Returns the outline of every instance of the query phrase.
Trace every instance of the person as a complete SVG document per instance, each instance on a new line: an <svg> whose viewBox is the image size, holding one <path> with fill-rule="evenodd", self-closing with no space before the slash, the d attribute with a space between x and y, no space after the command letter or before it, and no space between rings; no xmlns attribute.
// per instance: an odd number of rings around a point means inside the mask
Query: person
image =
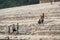
<svg viewBox="0 0 60 40"><path fill-rule="evenodd" d="M16 31L15 26L15 24L13 24L13 28L11 29L13 29L13 33Z"/></svg>
<svg viewBox="0 0 60 40"><path fill-rule="evenodd" d="M19 23L17 23L17 34L20 32L18 31L19 29Z"/></svg>
<svg viewBox="0 0 60 40"><path fill-rule="evenodd" d="M10 33L10 26L8 26L8 33Z"/></svg>
<svg viewBox="0 0 60 40"><path fill-rule="evenodd" d="M44 21L44 12L41 16L41 23L45 22Z"/></svg>
<svg viewBox="0 0 60 40"><path fill-rule="evenodd" d="M44 12L41 16L40 14L40 20L39 18L38 24L40 24L44 22Z"/></svg>

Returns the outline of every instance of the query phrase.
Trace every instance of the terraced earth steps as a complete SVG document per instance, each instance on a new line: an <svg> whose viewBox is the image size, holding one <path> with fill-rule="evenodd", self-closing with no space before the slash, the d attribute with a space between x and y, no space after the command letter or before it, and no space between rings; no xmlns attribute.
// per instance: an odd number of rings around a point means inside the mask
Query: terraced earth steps
<svg viewBox="0 0 60 40"><path fill-rule="evenodd" d="M2 35L1 34L0 39L4 40L2 39L8 39L9 36L9 39L12 40L60 40L60 36L51 36L53 35L47 36L49 35L45 36L35 35L19 35L21 36L15 35L9 35L5 36L7 35ZM1 37L2 36L4 37Z"/></svg>
<svg viewBox="0 0 60 40"><path fill-rule="evenodd" d="M6 35L3 34L1 32L0 38L2 39L8 36L11 37L9 38L14 40L17 39L16 40L21 38L21 40L37 40L41 40L42 37L42 40L60 40L60 5L59 7L60 2L56 2L52 5L49 4L51 3L41 4L32 5L28 6L18 7L11 8L3 9L0 10L0 15L1 13L0 17L1 21L0 19L0 27L4 26L3 27L3 29L0 29L0 31L6 34ZM19 24L19 34L14 36L14 33L10 35L8 35L8 27L10 27L8 26L13 27L9 25L16 24L15 25L15 27L18 22ZM41 14L42 14L43 11L45 13L45 17L44 22L43 24L37 24L38 20L39 19ZM3 35L5 36L2 36L1 36L2 34ZM11 29L12 32L12 28ZM6 10L7 10L7 11L6 12ZM30 12L32 13L29 13ZM28 15L28 16L27 17L27 15ZM20 19L21 19L21 20L20 21ZM17 36L18 37L16 37L16 36ZM25 39L25 38L26 38L27 39ZM32 39L29 39L30 38Z"/></svg>

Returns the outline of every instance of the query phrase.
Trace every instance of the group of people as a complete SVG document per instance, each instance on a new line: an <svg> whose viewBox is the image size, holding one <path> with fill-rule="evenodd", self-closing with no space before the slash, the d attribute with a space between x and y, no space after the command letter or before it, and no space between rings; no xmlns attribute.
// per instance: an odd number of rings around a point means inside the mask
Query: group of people
<svg viewBox="0 0 60 40"><path fill-rule="evenodd" d="M17 25L16 29L14 23L12 28L13 30L13 34L15 32L20 33L18 32L19 28L19 24L17 23L16 27Z"/></svg>
<svg viewBox="0 0 60 40"><path fill-rule="evenodd" d="M13 24L12 27L12 32L11 31L11 27L12 26L8 27L9 28L8 32L10 33L15 33L13 32L19 33L19 23L16 24L18 25Z"/></svg>
<svg viewBox="0 0 60 40"><path fill-rule="evenodd" d="M19 33L19 23L16 24L18 25L13 24L12 27L12 33L16 32ZM44 14L43 12L41 16L40 14L40 19L38 20L38 24L42 24L44 21ZM10 30L11 30L9 26L9 32L10 34Z"/></svg>

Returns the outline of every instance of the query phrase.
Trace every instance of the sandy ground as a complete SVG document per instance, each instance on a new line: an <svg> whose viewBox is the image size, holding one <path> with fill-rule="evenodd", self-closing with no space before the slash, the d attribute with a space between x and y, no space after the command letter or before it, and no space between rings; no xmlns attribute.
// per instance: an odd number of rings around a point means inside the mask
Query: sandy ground
<svg viewBox="0 0 60 40"><path fill-rule="evenodd" d="M13 24L16 24L19 23L20 27L21 25L24 25L21 27L21 30L24 29L24 31L27 30L25 29L26 27L31 28L31 30L29 29L29 30L31 33L35 33L35 35L32 35L30 34L30 35L14 35L13 33L12 35L9 35L6 33L5 34L0 34L0 39L4 39L4 38L7 38L9 36L10 39L14 39L15 40L16 39L17 40L17 39L21 39L21 40L60 40L60 30L52 30L52 31L49 31L49 30L42 30L41 31L39 30L40 27L41 29L47 28L48 29L49 27L51 27L51 29L53 29L53 28L57 28L57 29L60 28L59 26L60 26L60 2L53 2L53 4L52 5L50 3L46 3L44 4L43 2L42 4L36 4L36 5L28 5L29 6L13 7L14 8L0 9L0 27L2 25L3 26L6 32L6 27L8 25L8 26ZM37 24L37 22L40 17L40 16L43 12L45 13L45 19L44 19L45 20L43 24L40 25ZM39 35L40 34L40 32L44 33L44 32L47 32L46 35ZM54 34L54 32L59 34L57 35ZM19 31L24 33L23 31ZM26 25L28 25L27 27ZM31 26L32 24L33 26ZM52 33L50 34L50 33ZM2 28L3 29L3 28ZM3 30L4 31L4 30ZM28 32L29 33L29 32ZM50 34L50 35L49 35ZM51 35L52 34L52 35Z"/></svg>

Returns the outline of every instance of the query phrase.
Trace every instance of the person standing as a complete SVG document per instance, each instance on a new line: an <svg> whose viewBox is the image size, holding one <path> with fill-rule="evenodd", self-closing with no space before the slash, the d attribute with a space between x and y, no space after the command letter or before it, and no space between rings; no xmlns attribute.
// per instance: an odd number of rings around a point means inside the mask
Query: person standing
<svg viewBox="0 0 60 40"><path fill-rule="evenodd" d="M17 35L19 32L19 23L17 23Z"/></svg>
<svg viewBox="0 0 60 40"><path fill-rule="evenodd" d="M10 33L10 26L8 26L8 33Z"/></svg>
<svg viewBox="0 0 60 40"><path fill-rule="evenodd" d="M16 32L15 24L13 24L12 30L13 28L13 33Z"/></svg>

